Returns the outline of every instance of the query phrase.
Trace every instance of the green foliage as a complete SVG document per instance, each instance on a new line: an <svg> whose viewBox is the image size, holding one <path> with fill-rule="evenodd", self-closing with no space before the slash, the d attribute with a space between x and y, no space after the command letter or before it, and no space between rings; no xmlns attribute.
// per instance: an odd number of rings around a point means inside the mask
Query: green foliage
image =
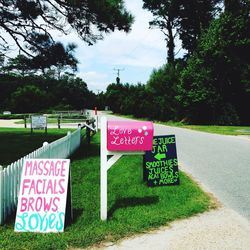
<svg viewBox="0 0 250 250"><path fill-rule="evenodd" d="M126 94L128 87L127 89L125 85L119 84L111 83L107 88L106 94L107 104L115 113L120 113L121 111L121 106L124 100L125 95L129 94L128 93Z"/></svg>
<svg viewBox="0 0 250 250"><path fill-rule="evenodd" d="M169 64L165 65L159 69L153 71L147 84L147 85L138 84L134 85L124 84L126 85L118 84L110 84L107 89L106 96L107 102L111 109L116 113L127 114L131 114L137 117L146 117L150 119L162 120L175 119L177 114L178 108L179 106L175 99L177 82L179 81L179 72L183 66L178 62L175 67Z"/></svg>
<svg viewBox="0 0 250 250"><path fill-rule="evenodd" d="M33 85L26 85L22 87L19 87L16 91L11 94L10 101L11 105L10 103L11 110L12 110L17 113L34 112L38 111L42 109L47 106L47 99L46 92Z"/></svg>
<svg viewBox="0 0 250 250"><path fill-rule="evenodd" d="M224 4L225 12L229 14L237 14L235 15L239 14L239 12L243 9L248 6L248 8L250 3L249 0L224 0Z"/></svg>
<svg viewBox="0 0 250 250"><path fill-rule="evenodd" d="M10 58L8 61L7 65L2 67L1 70L1 71L6 72L17 72L24 76L29 72L30 72L32 63L31 64L31 59L25 56L20 54L14 58Z"/></svg>
<svg viewBox="0 0 250 250"><path fill-rule="evenodd" d="M175 99L176 91L176 86L179 80L179 76L182 65L178 62L175 67L170 64L165 65L158 70L154 70L150 77L146 86L147 91L151 97L151 103L154 107L154 113L149 114L148 118L149 117L160 120L170 120L175 119L178 111L178 104Z"/></svg>
<svg viewBox="0 0 250 250"><path fill-rule="evenodd" d="M249 69L250 61L246 53L249 49L250 44L249 31L250 24L246 9L238 16L234 16L227 14L222 15L221 17L213 22L207 33L204 34L199 44L198 50L188 62L187 66L182 73L181 82L178 86L179 90L178 101L183 102L184 112L184 116L188 116L193 122L200 122L222 124L230 124L250 123L248 112L246 107L250 106L249 83L250 67Z"/></svg>
<svg viewBox="0 0 250 250"><path fill-rule="evenodd" d="M20 54L14 58L9 58L6 65L1 67L1 71L8 74L12 73L19 74L23 77L27 75L41 74L41 71L45 76L47 72L51 72L53 69L54 71L53 77L59 79L61 78L62 73L69 69L73 71L73 72L77 71L77 67L78 61L74 56L75 49L77 48L77 45L73 43L69 43L65 48L62 43L58 42L55 43L48 35L42 36L36 34L34 37L34 41L35 45L28 47L33 52L33 56L27 56Z"/></svg>
<svg viewBox="0 0 250 250"><path fill-rule="evenodd" d="M192 54L196 48L198 43L199 38L200 38L202 33L208 28L210 23L219 11L220 10L217 4L222 0L188 0L190 1L182 0L178 1L179 6L178 15L177 28L180 40L182 41L182 48L186 49L190 53L188 54Z"/></svg>
<svg viewBox="0 0 250 250"><path fill-rule="evenodd" d="M96 98L96 96L92 92L88 90L86 83L79 78L65 75L59 80L50 77L46 78L41 76L25 76L25 77L6 75L1 75L0 82L0 106L2 110L9 110L13 112L20 112L24 113L31 112L37 112L56 109L62 110L69 109L76 109L93 108Z"/></svg>

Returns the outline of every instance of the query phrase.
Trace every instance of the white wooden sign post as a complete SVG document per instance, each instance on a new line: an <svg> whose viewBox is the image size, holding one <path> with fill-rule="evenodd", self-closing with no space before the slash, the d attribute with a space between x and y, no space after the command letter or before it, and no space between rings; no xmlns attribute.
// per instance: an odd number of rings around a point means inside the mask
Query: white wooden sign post
<svg viewBox="0 0 250 250"><path fill-rule="evenodd" d="M101 158L100 169L100 216L103 221L107 220L108 188L108 171L112 166L121 156L126 155L134 155L136 154L143 155L145 150L152 150L153 130L153 122L121 121L109 121L109 125L106 117L101 117L101 143L100 154ZM108 156L112 156L112 157L108 159Z"/></svg>

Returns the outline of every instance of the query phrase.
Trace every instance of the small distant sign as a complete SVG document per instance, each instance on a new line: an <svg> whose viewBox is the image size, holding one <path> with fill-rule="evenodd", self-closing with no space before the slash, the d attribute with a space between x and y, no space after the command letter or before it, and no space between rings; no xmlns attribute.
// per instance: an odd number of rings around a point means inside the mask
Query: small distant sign
<svg viewBox="0 0 250 250"><path fill-rule="evenodd" d="M18 204L16 216L15 227L15 232L41 232L45 233L52 232L63 232L65 220L65 212L67 196L67 191L69 175L69 169L70 159L26 159L23 166L20 189L18 199Z"/></svg>
<svg viewBox="0 0 250 250"><path fill-rule="evenodd" d="M45 116L31 116L31 128L34 129L43 129L47 128L47 117Z"/></svg>
<svg viewBox="0 0 250 250"><path fill-rule="evenodd" d="M148 186L152 187L156 186L177 185L179 184L179 178L178 165L176 147L176 142L175 135L166 135L164 136L154 136L153 140L153 144L152 151L146 151L144 158L144 180L147 181Z"/></svg>
<svg viewBox="0 0 250 250"><path fill-rule="evenodd" d="M3 115L11 115L11 112L9 111L5 111L4 110Z"/></svg>
<svg viewBox="0 0 250 250"><path fill-rule="evenodd" d="M124 121L108 121L107 142L107 149L110 151L143 151L152 149L153 129L153 122Z"/></svg>

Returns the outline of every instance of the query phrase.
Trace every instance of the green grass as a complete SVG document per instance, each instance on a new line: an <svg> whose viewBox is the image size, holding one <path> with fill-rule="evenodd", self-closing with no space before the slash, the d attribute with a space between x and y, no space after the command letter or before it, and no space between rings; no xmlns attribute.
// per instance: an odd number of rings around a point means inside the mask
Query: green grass
<svg viewBox="0 0 250 250"><path fill-rule="evenodd" d="M4 128L0 128L0 165L5 166L13 162L42 146L44 142L51 142L60 138L66 135L69 129L48 129L48 133L46 135L45 130L35 130L31 135L30 129L24 129Z"/></svg>
<svg viewBox="0 0 250 250"><path fill-rule="evenodd" d="M226 135L250 135L250 126L226 126L206 125L189 125L181 122L167 121L166 122L162 121L154 121L154 123L162 124L164 125L178 127L190 129L200 131L211 133L221 134ZM149 120L151 119L143 118L136 118L132 115L126 115L114 114L120 116L121 116L125 118L143 120Z"/></svg>
<svg viewBox="0 0 250 250"><path fill-rule="evenodd" d="M177 123L169 122L161 122L161 124L172 126L180 127L194 130L206 132L211 133L221 134L226 135L250 135L250 126L224 126L206 125L186 125L181 123L175 122Z"/></svg>
<svg viewBox="0 0 250 250"><path fill-rule="evenodd" d="M100 168L99 145L99 136L97 133L92 140L91 145L82 144L80 148L72 158L71 164L74 222L66 228L64 233L55 234L17 233L13 232L14 224L14 218L7 225L0 227L0 249L58 249L66 249L70 247L80 248L89 246L106 240L110 241L114 241L124 237L133 235L137 233L143 233L148 230L157 228L177 219L186 218L195 214L206 211L212 206L215 206L208 195L204 193L201 189L182 172L180 174L180 185L152 188L148 188L143 181L142 160L142 156L124 156L109 170L108 177L108 221L104 222L100 221Z"/></svg>

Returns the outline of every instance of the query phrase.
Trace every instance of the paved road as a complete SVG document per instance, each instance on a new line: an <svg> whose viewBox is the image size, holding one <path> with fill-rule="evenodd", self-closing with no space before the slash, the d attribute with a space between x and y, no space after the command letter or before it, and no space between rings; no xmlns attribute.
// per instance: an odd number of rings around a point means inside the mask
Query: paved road
<svg viewBox="0 0 250 250"><path fill-rule="evenodd" d="M199 181L203 184L226 206L236 211L250 221L250 139L233 136L227 136L212 134L184 129L171 127L160 125L155 125L155 134L157 135L176 134L178 162ZM122 119L107 115L108 119Z"/></svg>

